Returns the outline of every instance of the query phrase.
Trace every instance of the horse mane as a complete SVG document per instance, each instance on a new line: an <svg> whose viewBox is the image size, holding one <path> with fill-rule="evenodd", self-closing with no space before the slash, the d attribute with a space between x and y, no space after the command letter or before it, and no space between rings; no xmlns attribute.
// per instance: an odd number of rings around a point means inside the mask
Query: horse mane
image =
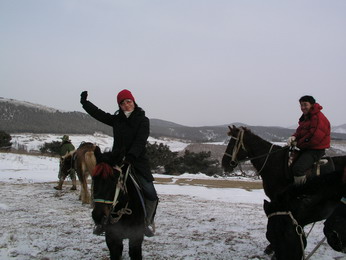
<svg viewBox="0 0 346 260"><path fill-rule="evenodd" d="M98 163L94 169L91 175L93 178L98 177L103 178L101 179L106 179L114 177L114 171L121 172L121 168L117 166L114 167L114 168L109 165L108 163L102 162L100 163Z"/></svg>
<svg viewBox="0 0 346 260"><path fill-rule="evenodd" d="M82 141L78 148L79 149L80 148L96 146L95 144L94 146L94 144L90 142L86 142Z"/></svg>

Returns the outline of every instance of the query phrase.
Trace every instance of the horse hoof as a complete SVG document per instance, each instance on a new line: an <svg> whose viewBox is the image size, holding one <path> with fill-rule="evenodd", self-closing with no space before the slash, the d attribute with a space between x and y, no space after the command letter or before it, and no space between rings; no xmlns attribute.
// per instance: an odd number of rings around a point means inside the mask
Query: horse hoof
<svg viewBox="0 0 346 260"><path fill-rule="evenodd" d="M76 186L72 186L70 190L77 190Z"/></svg>
<svg viewBox="0 0 346 260"><path fill-rule="evenodd" d="M273 253L274 252L271 246L272 245L269 245L265 248L264 253L268 255L269 255Z"/></svg>
<svg viewBox="0 0 346 260"><path fill-rule="evenodd" d="M95 225L94 229L93 230L93 234L96 235L100 236L104 235L105 231L102 225Z"/></svg>
<svg viewBox="0 0 346 260"><path fill-rule="evenodd" d="M57 190L62 190L62 187L56 186L53 188Z"/></svg>
<svg viewBox="0 0 346 260"><path fill-rule="evenodd" d="M153 237L155 235L153 231L148 227L145 227L144 231L144 235L147 237Z"/></svg>

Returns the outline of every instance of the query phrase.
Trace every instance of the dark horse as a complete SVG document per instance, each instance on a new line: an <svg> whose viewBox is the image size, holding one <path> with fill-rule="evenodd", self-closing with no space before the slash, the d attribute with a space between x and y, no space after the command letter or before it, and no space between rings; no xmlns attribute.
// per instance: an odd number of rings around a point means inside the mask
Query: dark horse
<svg viewBox="0 0 346 260"><path fill-rule="evenodd" d="M346 253L346 191L345 191L343 200L339 202L337 206L331 215L327 219L324 224L324 228L323 231L327 239L328 244L336 251Z"/></svg>
<svg viewBox="0 0 346 260"><path fill-rule="evenodd" d="M106 242L109 250L111 259L121 259L123 248L123 239L129 239L129 254L131 259L142 259L142 244L144 236L144 215L143 204L141 200L140 192L133 181L134 177L131 173L131 166L126 165L121 168L117 167L115 168L110 166L103 161L96 166L92 175L94 186L93 185L94 197L94 208L92 214L95 224L102 225L105 231Z"/></svg>
<svg viewBox="0 0 346 260"><path fill-rule="evenodd" d="M293 182L293 177L289 176L288 159L289 147L282 147L271 143L254 134L248 129L244 127L234 127L229 127L230 130L228 134L231 138L228 145L222 160L222 165L226 172L230 172L242 162L250 160L257 172L261 177L264 190L265 193L271 201L275 201L278 194L279 194ZM342 172L346 164L346 156L336 156L331 159L333 163L335 171Z"/></svg>
<svg viewBox="0 0 346 260"><path fill-rule="evenodd" d="M271 143L254 134L248 129L244 127L234 127L229 127L230 130L228 134L231 138L222 159L222 165L226 172L231 172L241 162L250 160L257 172L261 176L265 193L271 200L275 199L275 196L283 191L287 186L293 182L293 178L289 176L288 161L289 146L283 147ZM334 165L335 171L343 171L346 164L346 156L331 157Z"/></svg>
<svg viewBox="0 0 346 260"><path fill-rule="evenodd" d="M264 208L268 218L267 231L266 236L275 252L274 259L300 260L305 258L304 251L306 244L306 237L304 231L304 226L328 218L338 204L345 190L346 185L342 180L343 172L335 172L314 177L305 184L301 186L291 185L284 190L281 194L276 197L276 200L271 202L265 201Z"/></svg>

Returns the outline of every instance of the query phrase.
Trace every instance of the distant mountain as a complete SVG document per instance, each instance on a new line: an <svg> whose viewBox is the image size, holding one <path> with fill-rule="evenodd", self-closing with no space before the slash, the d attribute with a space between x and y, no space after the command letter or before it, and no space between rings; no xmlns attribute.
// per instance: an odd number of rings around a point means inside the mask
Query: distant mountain
<svg viewBox="0 0 346 260"><path fill-rule="evenodd" d="M346 134L346 124L344 124L339 126L333 127L332 126L332 131L336 133Z"/></svg>
<svg viewBox="0 0 346 260"><path fill-rule="evenodd" d="M97 121L85 113L79 112L66 112L40 105L28 102L2 98L0 96L0 129L9 133L31 133L74 134L92 134L99 132L112 136L112 128ZM228 129L228 124L216 126L190 127L159 119L150 119L151 129L150 136L157 138L172 138L196 142L224 142L229 139L227 135ZM294 130L288 128L260 126L250 126L239 123L232 123L238 126L240 125L248 127L256 134L269 141L284 141L292 134ZM332 133L332 138L346 140L346 124L335 128L338 133Z"/></svg>

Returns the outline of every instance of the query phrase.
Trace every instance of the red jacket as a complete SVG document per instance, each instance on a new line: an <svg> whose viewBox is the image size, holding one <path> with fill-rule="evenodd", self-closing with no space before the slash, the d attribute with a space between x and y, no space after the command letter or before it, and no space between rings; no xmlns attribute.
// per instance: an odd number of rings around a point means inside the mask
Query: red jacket
<svg viewBox="0 0 346 260"><path fill-rule="evenodd" d="M294 135L296 138L297 143L297 147L301 149L325 149L330 147L330 137L331 129L329 120L327 119L321 111L324 108L317 103L316 102L307 116L303 114L299 120L299 125Z"/></svg>

